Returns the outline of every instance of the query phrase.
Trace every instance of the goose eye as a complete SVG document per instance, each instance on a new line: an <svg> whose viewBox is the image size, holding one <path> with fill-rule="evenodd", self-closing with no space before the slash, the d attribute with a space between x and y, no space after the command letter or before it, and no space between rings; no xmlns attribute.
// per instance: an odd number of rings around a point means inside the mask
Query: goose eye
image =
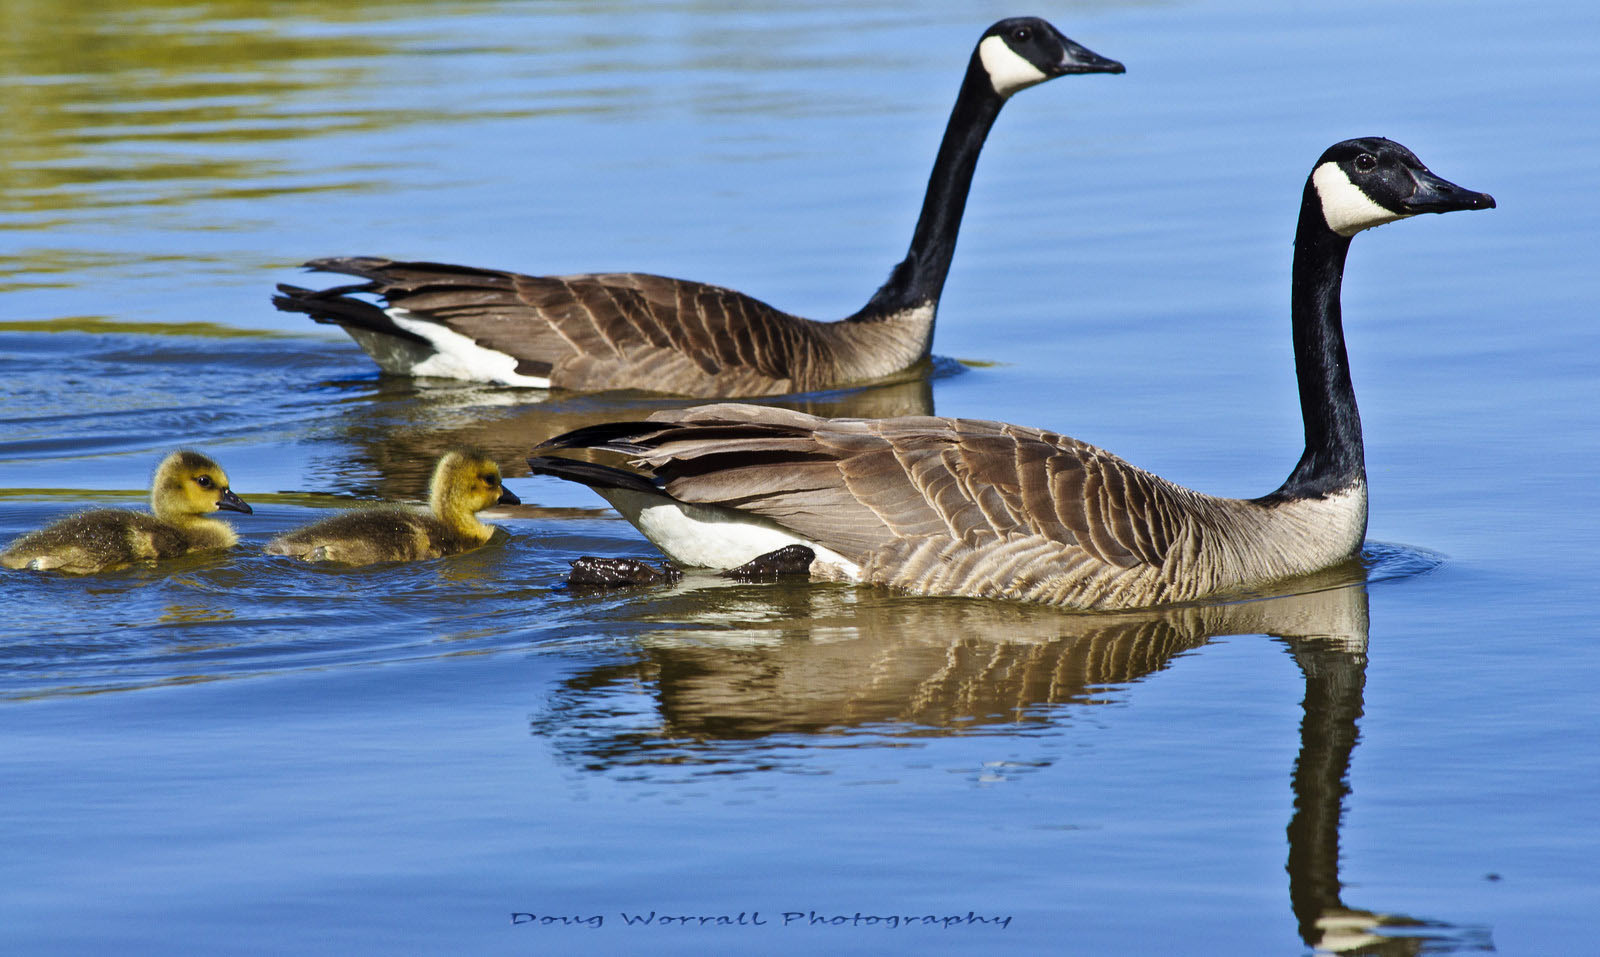
<svg viewBox="0 0 1600 957"><path fill-rule="evenodd" d="M1354 161L1354 166L1357 171L1363 173L1368 173L1375 169L1378 164L1376 157L1369 153L1362 153L1357 156Z"/></svg>
<svg viewBox="0 0 1600 957"><path fill-rule="evenodd" d="M1031 27L1018 27L1012 31L1012 39L1020 43L1025 42L1031 39L1032 35Z"/></svg>
<svg viewBox="0 0 1600 957"><path fill-rule="evenodd" d="M209 475L200 475L195 478L196 484L205 489L210 489L213 485L213 481Z"/></svg>
<svg viewBox="0 0 1600 957"><path fill-rule="evenodd" d="M498 486L500 480L495 476L490 475L482 477L486 485L492 488Z"/></svg>

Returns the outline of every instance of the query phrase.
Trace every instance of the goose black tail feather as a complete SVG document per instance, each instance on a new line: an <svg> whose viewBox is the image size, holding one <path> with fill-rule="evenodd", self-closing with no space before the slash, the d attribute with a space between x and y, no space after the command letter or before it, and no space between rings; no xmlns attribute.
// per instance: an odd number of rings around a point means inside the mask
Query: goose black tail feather
<svg viewBox="0 0 1600 957"><path fill-rule="evenodd" d="M662 489L645 476L613 467L595 463L548 456L531 456L526 460L532 475L548 475L596 488L610 488L636 491L659 495L665 494Z"/></svg>
<svg viewBox="0 0 1600 957"><path fill-rule="evenodd" d="M348 286L318 291L280 283L277 288L280 294L273 297L272 302L280 311L304 313L317 322L358 328L380 334L392 336L431 346L427 339L399 326L379 307L363 300L350 297L347 293L369 291L366 284Z"/></svg>
<svg viewBox="0 0 1600 957"><path fill-rule="evenodd" d="M517 279L515 275L498 270L429 261L400 261L368 256L314 258L302 265L308 270L348 275L371 280L373 292L387 295L395 291L413 291L427 287L476 287L486 285L498 288L510 285Z"/></svg>
<svg viewBox="0 0 1600 957"><path fill-rule="evenodd" d="M601 449L635 455L643 455L668 442L713 437L725 441L751 439L779 439L793 436L794 430L783 426L760 423L676 423L668 421L601 423L580 428L558 435L540 444L538 449L575 448Z"/></svg>
<svg viewBox="0 0 1600 957"><path fill-rule="evenodd" d="M556 436L541 443L536 449L585 448L600 448L630 454L641 454L646 451L645 447L629 440L662 431L663 427L660 423L640 422L617 422L597 424L572 430Z"/></svg>

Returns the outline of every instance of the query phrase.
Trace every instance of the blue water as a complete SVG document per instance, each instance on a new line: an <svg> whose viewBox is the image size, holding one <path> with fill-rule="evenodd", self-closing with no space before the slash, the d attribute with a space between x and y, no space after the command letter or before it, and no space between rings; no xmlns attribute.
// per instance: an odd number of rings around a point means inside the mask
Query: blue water
<svg viewBox="0 0 1600 957"><path fill-rule="evenodd" d="M12 0L0 48L0 541L88 504L138 506L156 460L180 443L213 453L256 514L237 517L240 550L80 579L8 573L0 585L0 949L13 953L816 952L1291 953L1586 953L1598 934L1600 713L1591 690L1600 503L1594 224L1600 211L1600 14L1576 0L1494 5L1349 3L1309 10L1250 0L1015 9L992 4L384 3L49 5ZM1442 177L1495 194L1499 209L1392 224L1355 240L1343 300L1374 501L1364 559L1286 597L1110 618L835 586L733 584L695 574L674 588L594 595L562 585L571 557L654 552L586 490L527 475L521 457L550 434L675 403L636 396L562 396L383 378L341 334L271 310L269 291L313 255L374 253L550 272L638 269L721 283L823 319L855 310L903 253L961 66L984 25L1034 11L1130 72L1063 79L1020 94L1005 108L981 160L935 338L939 373L924 381L783 400L825 414L945 413L1061 429L1191 487L1248 496L1275 488L1300 452L1286 307L1293 221L1309 164L1334 140L1377 133L1408 144ZM461 441L488 447L525 505L495 512L503 537L451 561L356 570L303 567L259 553L271 535L362 499L418 500L435 455Z"/></svg>

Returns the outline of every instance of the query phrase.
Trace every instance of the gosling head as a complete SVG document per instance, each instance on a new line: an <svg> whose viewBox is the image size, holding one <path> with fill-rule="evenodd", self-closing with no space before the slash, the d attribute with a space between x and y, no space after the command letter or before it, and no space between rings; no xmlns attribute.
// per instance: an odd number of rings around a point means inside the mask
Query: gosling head
<svg viewBox="0 0 1600 957"><path fill-rule="evenodd" d="M1407 148L1383 137L1350 139L1330 147L1318 161L1307 185L1319 205L1329 229L1346 238L1364 229L1423 213L1495 208L1496 202L1489 194L1470 191L1436 176Z"/></svg>
<svg viewBox="0 0 1600 957"><path fill-rule="evenodd" d="M497 504L520 504L520 499L503 486L500 470L496 462L477 449L458 449L447 453L440 458L430 483L430 502L434 512L441 517L456 515L468 516Z"/></svg>
<svg viewBox="0 0 1600 957"><path fill-rule="evenodd" d="M252 508L231 491L227 475L218 464L206 456L190 450L179 450L168 455L157 468L152 484L151 498L153 514L164 520L173 521L207 515L220 509L251 514Z"/></svg>
<svg viewBox="0 0 1600 957"><path fill-rule="evenodd" d="M999 21L990 27L979 42L975 56L997 95L1004 99L1018 91L1058 76L1085 73L1124 73L1126 68L1121 63L1098 55L1064 36L1049 22L1037 17L1017 17Z"/></svg>

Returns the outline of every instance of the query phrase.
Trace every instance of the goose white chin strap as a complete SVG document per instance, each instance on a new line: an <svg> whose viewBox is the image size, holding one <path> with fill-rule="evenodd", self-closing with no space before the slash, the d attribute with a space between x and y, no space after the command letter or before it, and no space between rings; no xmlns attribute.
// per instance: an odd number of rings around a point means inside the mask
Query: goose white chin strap
<svg viewBox="0 0 1600 957"><path fill-rule="evenodd" d="M1334 162L1326 162L1315 169L1312 178L1328 226L1340 236L1349 237L1364 229L1405 218L1409 214L1396 213L1376 203L1349 179L1348 175Z"/></svg>
<svg viewBox="0 0 1600 957"><path fill-rule="evenodd" d="M1044 81L1048 76L1009 47L1000 36L988 36L981 41L978 48L980 60L996 93L1002 97L1007 97L1020 90Z"/></svg>

